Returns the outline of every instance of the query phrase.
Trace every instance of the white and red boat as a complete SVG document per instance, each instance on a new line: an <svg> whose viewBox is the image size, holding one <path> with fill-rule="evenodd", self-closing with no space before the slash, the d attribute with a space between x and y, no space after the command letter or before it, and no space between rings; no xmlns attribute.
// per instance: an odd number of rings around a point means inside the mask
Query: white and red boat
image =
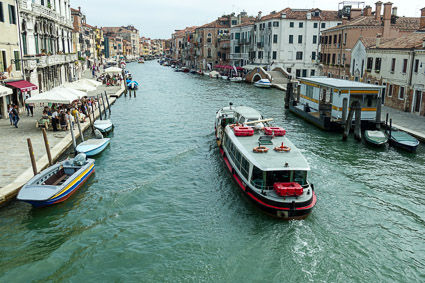
<svg viewBox="0 0 425 283"><path fill-rule="evenodd" d="M231 106L220 109L216 114L215 128L217 143L226 165L239 185L247 196L259 207L265 212L273 216L287 220L296 219L303 219L309 215L316 203L316 197L313 184L309 182L307 178L310 167L303 155L286 136L286 131L280 127L271 127L268 123L273 119L266 119L257 111L249 107L235 107Z"/></svg>

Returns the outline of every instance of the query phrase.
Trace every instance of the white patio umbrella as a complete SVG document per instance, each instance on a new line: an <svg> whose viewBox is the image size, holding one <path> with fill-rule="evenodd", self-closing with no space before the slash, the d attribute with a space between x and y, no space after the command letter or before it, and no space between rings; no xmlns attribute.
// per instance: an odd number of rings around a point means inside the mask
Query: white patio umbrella
<svg viewBox="0 0 425 283"><path fill-rule="evenodd" d="M80 99L85 96L87 96L87 94L86 92L71 88L63 87L58 87L53 90L57 90L59 92L69 93L69 94L77 96Z"/></svg>
<svg viewBox="0 0 425 283"><path fill-rule="evenodd" d="M105 68L105 73L120 74L122 73L122 69L120 68L114 67L110 67L106 69Z"/></svg>
<svg viewBox="0 0 425 283"><path fill-rule="evenodd" d="M74 89L86 92L92 91L96 90L96 87L86 84L80 81L76 81L72 83L65 83L64 86L71 89Z"/></svg>
<svg viewBox="0 0 425 283"><path fill-rule="evenodd" d="M0 97L7 95L14 93L13 92L11 88L5 87L0 85Z"/></svg>
<svg viewBox="0 0 425 283"><path fill-rule="evenodd" d="M90 85L96 87L101 86L102 84L101 82L94 80L84 78L79 81L83 82L85 84Z"/></svg>
<svg viewBox="0 0 425 283"><path fill-rule="evenodd" d="M27 103L52 103L71 104L74 100L78 100L79 98L78 96L69 92L63 91L59 91L56 89L41 93L34 95L26 100Z"/></svg>

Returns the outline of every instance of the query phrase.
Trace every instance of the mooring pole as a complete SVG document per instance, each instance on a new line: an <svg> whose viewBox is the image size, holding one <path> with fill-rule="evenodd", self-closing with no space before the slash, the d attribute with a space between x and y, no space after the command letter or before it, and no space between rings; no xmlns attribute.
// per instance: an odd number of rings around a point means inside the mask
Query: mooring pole
<svg viewBox="0 0 425 283"><path fill-rule="evenodd" d="M99 97L99 95L97 95L99 107L99 117L101 121L102 119L102 114L101 105Z"/></svg>
<svg viewBox="0 0 425 283"><path fill-rule="evenodd" d="M288 109L289 108L289 104L292 96L293 88L292 82L288 82L290 83L287 83L287 89L285 97L285 109Z"/></svg>
<svg viewBox="0 0 425 283"><path fill-rule="evenodd" d="M108 96L107 95L106 91L104 91L105 96L107 103L109 111L109 114L111 114L111 110Z"/></svg>
<svg viewBox="0 0 425 283"><path fill-rule="evenodd" d="M352 103L350 109L347 119L344 131L342 140L345 141L347 140L348 134L349 134L355 110L355 106L354 103Z"/></svg>
<svg viewBox="0 0 425 283"><path fill-rule="evenodd" d="M105 101L103 97L103 94L102 93L100 94L102 98L102 103L104 108L102 109L104 109L105 119L106 121L107 117L106 109L105 105Z"/></svg>
<svg viewBox="0 0 425 283"><path fill-rule="evenodd" d="M37 175L37 170L35 158L32 145L31 140L30 138L27 138L28 147L31 161L32 166L34 175Z"/></svg>
<svg viewBox="0 0 425 283"><path fill-rule="evenodd" d="M136 99L136 87L134 90L134 96Z"/></svg>
<svg viewBox="0 0 425 283"><path fill-rule="evenodd" d="M80 123L80 119L77 119L77 124L80 135L82 142L84 142L84 138ZM71 125L70 126L71 128Z"/></svg>
<svg viewBox="0 0 425 283"><path fill-rule="evenodd" d="M355 124L354 133L354 137L357 141L361 141L361 107L360 102L358 102L356 103L355 118Z"/></svg>
<svg viewBox="0 0 425 283"><path fill-rule="evenodd" d="M391 144L392 129L392 119L390 119L389 135L389 144Z"/></svg>
<svg viewBox="0 0 425 283"><path fill-rule="evenodd" d="M91 115L91 111L92 112L94 113L94 109L93 111L91 110L90 109L88 115L89 119L91 128L93 133L94 133L94 129L93 122ZM94 108L93 104L92 107L93 108ZM94 114L93 115L94 117Z"/></svg>
<svg viewBox="0 0 425 283"><path fill-rule="evenodd" d="M385 128L385 133L388 133L388 125L389 113L386 113L386 117Z"/></svg>
<svg viewBox="0 0 425 283"><path fill-rule="evenodd" d="M341 118L342 125L345 125L346 123L348 107L348 99L343 99L342 116L342 120Z"/></svg>
<svg viewBox="0 0 425 283"><path fill-rule="evenodd" d="M47 136L47 133L45 129L43 128L42 130L43 134L44 142L48 158L49 164L49 166L53 165L53 163L50 150L49 144Z"/></svg>
<svg viewBox="0 0 425 283"><path fill-rule="evenodd" d="M76 147L76 142L74 134L74 132L71 126L69 127L70 129L71 135L74 149L74 153L76 153L76 149L77 145Z"/></svg>
<svg viewBox="0 0 425 283"><path fill-rule="evenodd" d="M376 128L379 129L380 129L381 124L381 120L382 102L382 90L380 90L380 94L377 99L376 116L375 122L376 124Z"/></svg>

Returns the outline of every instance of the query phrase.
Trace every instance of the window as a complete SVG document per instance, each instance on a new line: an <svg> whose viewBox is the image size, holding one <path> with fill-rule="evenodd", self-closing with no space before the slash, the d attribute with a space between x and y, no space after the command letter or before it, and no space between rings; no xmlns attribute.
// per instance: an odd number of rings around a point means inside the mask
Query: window
<svg viewBox="0 0 425 283"><path fill-rule="evenodd" d="M302 77L307 77L307 71L308 70L304 69L302 71Z"/></svg>
<svg viewBox="0 0 425 283"><path fill-rule="evenodd" d="M23 33L22 36L22 46L24 55L27 55L27 46L26 37L26 33Z"/></svg>
<svg viewBox="0 0 425 283"><path fill-rule="evenodd" d="M0 2L0 22L4 22L5 20L4 19L3 4L4 3Z"/></svg>
<svg viewBox="0 0 425 283"><path fill-rule="evenodd" d="M404 100L404 92L405 88L404 87L400 87L399 90L399 94L398 98L401 100Z"/></svg>
<svg viewBox="0 0 425 283"><path fill-rule="evenodd" d="M381 68L381 58L376 58L375 63L375 72L379 72Z"/></svg>
<svg viewBox="0 0 425 283"><path fill-rule="evenodd" d="M313 77L315 76L315 71L313 68L310 73L310 76Z"/></svg>
<svg viewBox="0 0 425 283"><path fill-rule="evenodd" d="M314 50L312 53L312 57L311 55L312 59L312 60L316 60L316 53Z"/></svg>
<svg viewBox="0 0 425 283"><path fill-rule="evenodd" d="M333 39L333 43L336 44L337 42L337 35L334 35Z"/></svg>
<svg viewBox="0 0 425 283"><path fill-rule="evenodd" d="M314 28L318 28L318 23L314 23L313 26Z"/></svg>
<svg viewBox="0 0 425 283"><path fill-rule="evenodd" d="M344 45L347 43L347 33L344 33L344 43L343 41Z"/></svg>
<svg viewBox="0 0 425 283"><path fill-rule="evenodd" d="M278 41L278 35L276 34L274 35L273 36L273 43L277 43Z"/></svg>
<svg viewBox="0 0 425 283"><path fill-rule="evenodd" d="M10 24L16 24L15 6L11 5L8 5L9 9L9 20Z"/></svg>
<svg viewBox="0 0 425 283"><path fill-rule="evenodd" d="M290 73L291 73L292 69L291 68L287 68L287 72Z"/></svg>
<svg viewBox="0 0 425 283"><path fill-rule="evenodd" d="M292 44L293 42L293 35L289 35L289 43Z"/></svg>
<svg viewBox="0 0 425 283"><path fill-rule="evenodd" d="M302 37L304 36L300 35L298 37L298 43L301 44L302 44Z"/></svg>
<svg viewBox="0 0 425 283"><path fill-rule="evenodd" d="M395 71L396 59L397 58L392 58L391 68L391 72L394 72Z"/></svg>
<svg viewBox="0 0 425 283"><path fill-rule="evenodd" d="M389 84L391 85L388 85L388 90L387 95L388 97L392 97L393 89L393 85Z"/></svg>
<svg viewBox="0 0 425 283"><path fill-rule="evenodd" d="M237 20L232 20L232 25L237 25Z"/></svg>
<svg viewBox="0 0 425 283"><path fill-rule="evenodd" d="M408 61L409 60L405 59L403 61L403 73L406 73L407 71L407 65Z"/></svg>
<svg viewBox="0 0 425 283"><path fill-rule="evenodd" d="M211 58L211 48L208 48L207 55L208 53L208 58Z"/></svg>
<svg viewBox="0 0 425 283"><path fill-rule="evenodd" d="M275 59L273 60L277 59L277 52L275 51L273 51L272 55L272 59Z"/></svg>
<svg viewBox="0 0 425 283"><path fill-rule="evenodd" d="M336 60L336 54L332 54L332 64L335 64Z"/></svg>
<svg viewBox="0 0 425 283"><path fill-rule="evenodd" d="M417 73L418 73L419 64L419 60L415 60L414 72Z"/></svg>
<svg viewBox="0 0 425 283"><path fill-rule="evenodd" d="M370 72L372 70L373 64L373 57L369 57L368 59L367 57L367 68L366 70Z"/></svg>
<svg viewBox="0 0 425 283"><path fill-rule="evenodd" d="M18 71L22 70L21 69L21 65L20 60L19 51L14 51L15 66L15 70Z"/></svg>
<svg viewBox="0 0 425 283"><path fill-rule="evenodd" d="M268 22L268 27L270 28L272 24L272 22Z"/></svg>
<svg viewBox="0 0 425 283"><path fill-rule="evenodd" d="M299 51L297 52L296 53L296 60L302 60L303 58L302 59L303 55L303 52Z"/></svg>
<svg viewBox="0 0 425 283"><path fill-rule="evenodd" d="M317 35L313 35L313 44L317 44Z"/></svg>
<svg viewBox="0 0 425 283"><path fill-rule="evenodd" d="M263 59L263 51L258 51L258 59Z"/></svg>
<svg viewBox="0 0 425 283"><path fill-rule="evenodd" d="M249 172L249 163L242 155L241 168L241 172L243 176L244 176L246 180L248 180Z"/></svg>
<svg viewBox="0 0 425 283"><path fill-rule="evenodd" d="M296 77L300 77L301 75L301 70L297 69L296 70Z"/></svg>
<svg viewBox="0 0 425 283"><path fill-rule="evenodd" d="M240 39L240 33L235 33L235 38L236 40Z"/></svg>
<svg viewBox="0 0 425 283"><path fill-rule="evenodd" d="M235 53L240 53L240 46L235 46Z"/></svg>
<svg viewBox="0 0 425 283"><path fill-rule="evenodd" d="M0 72L4 72L5 71L7 67L6 52L7 51L1 51L0 54Z"/></svg>
<svg viewBox="0 0 425 283"><path fill-rule="evenodd" d="M274 23L273 21L273 27L279 27L279 22L275 21Z"/></svg>
<svg viewBox="0 0 425 283"><path fill-rule="evenodd" d="M299 28L303 28L303 22L299 22Z"/></svg>
<svg viewBox="0 0 425 283"><path fill-rule="evenodd" d="M321 29L326 28L326 23L321 23L321 28L323 28Z"/></svg>
<svg viewBox="0 0 425 283"><path fill-rule="evenodd" d="M293 28L294 26L294 22L290 22L290 28Z"/></svg>

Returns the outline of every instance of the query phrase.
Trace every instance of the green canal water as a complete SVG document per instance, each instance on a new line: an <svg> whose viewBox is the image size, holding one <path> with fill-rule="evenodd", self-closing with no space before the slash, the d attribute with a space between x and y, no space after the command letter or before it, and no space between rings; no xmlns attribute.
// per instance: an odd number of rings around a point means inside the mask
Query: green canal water
<svg viewBox="0 0 425 283"><path fill-rule="evenodd" d="M177 73L152 61L144 64L129 64L128 68L141 85L136 98L122 97L113 105L111 118L116 126L110 146L96 159L96 173L84 187L63 204L35 210L25 203L14 202L0 209L0 282L52 282L56 281L85 282L308 282L425 282L425 149L422 145L416 154L408 154L392 148L374 149L351 138L345 143L341 141L341 134L326 133L297 118L283 108L283 92L273 89L269 90L259 89L247 84L236 84L190 74ZM257 108L264 116L275 118L275 124L286 128L290 139L302 150L312 169L310 179L315 186L319 202L307 220L284 222L265 215L246 198L227 170L214 141L214 119L216 111L230 102Z"/></svg>

